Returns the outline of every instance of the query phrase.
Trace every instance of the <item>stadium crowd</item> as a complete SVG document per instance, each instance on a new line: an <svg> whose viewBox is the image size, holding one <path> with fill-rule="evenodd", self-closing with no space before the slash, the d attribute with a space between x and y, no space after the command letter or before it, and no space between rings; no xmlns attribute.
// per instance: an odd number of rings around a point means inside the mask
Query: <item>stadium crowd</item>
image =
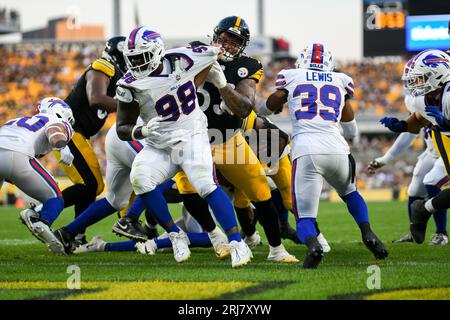
<svg viewBox="0 0 450 320"><path fill-rule="evenodd" d="M26 44L0 46L0 124L20 114L31 115L39 98L49 96L66 97L87 65L101 53L105 43L76 44L72 43L47 43L43 44L30 43ZM352 76L355 82L355 98L352 105L358 116L372 116L377 119L386 114L402 112L407 112L403 102L401 76L404 60L370 60L338 64L338 70ZM424 148L419 138L413 146L414 152L407 155L394 165L388 166L375 175L369 176L365 169L368 162L386 151L392 143L395 136L363 136L358 146L354 147L353 152L358 162L360 188L378 188L392 186L393 184L408 185L415 161L419 152ZM257 89L259 102L268 97L273 90L276 76L281 69L293 67L293 59L283 59L269 62L265 67L264 76ZM90 140L99 158L100 164L104 169L106 162L104 147L105 134L115 120L114 115L109 117L108 121L99 134ZM57 176L64 174L50 154L42 160L45 166ZM282 113L287 116L287 108Z"/></svg>

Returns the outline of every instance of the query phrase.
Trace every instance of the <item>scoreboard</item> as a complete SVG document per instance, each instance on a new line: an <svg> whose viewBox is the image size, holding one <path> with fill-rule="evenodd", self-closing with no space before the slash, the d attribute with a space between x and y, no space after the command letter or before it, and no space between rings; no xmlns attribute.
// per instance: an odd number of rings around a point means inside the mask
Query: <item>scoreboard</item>
<svg viewBox="0 0 450 320"><path fill-rule="evenodd" d="M363 0L363 52L364 56L375 56L398 55L419 51L429 48L437 48L441 49L450 48L450 37L448 34L448 21L450 18L450 0Z"/></svg>

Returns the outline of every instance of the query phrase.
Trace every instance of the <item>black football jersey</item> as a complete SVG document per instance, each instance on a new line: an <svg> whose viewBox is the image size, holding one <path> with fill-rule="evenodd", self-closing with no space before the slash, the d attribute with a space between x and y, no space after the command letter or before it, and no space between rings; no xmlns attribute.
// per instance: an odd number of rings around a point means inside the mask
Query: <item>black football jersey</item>
<svg viewBox="0 0 450 320"><path fill-rule="evenodd" d="M119 68L114 64L104 58L99 58L92 63L85 71L76 84L68 96L65 101L71 107L75 120L74 130L79 132L88 138L96 134L103 126L108 115L106 111L90 107L86 91L86 73L91 70L102 72L110 78L110 82L107 89L107 95L111 97L115 97L116 87L116 83L123 75Z"/></svg>
<svg viewBox="0 0 450 320"><path fill-rule="evenodd" d="M208 119L208 128L211 129L213 128L221 131L225 138L225 129L236 129L240 128L242 119L240 117L223 112L219 107L222 101L222 98L217 88L211 83L206 81L203 86L199 87L197 91L199 105L206 115ZM245 56L241 56L230 61L218 61L223 66L225 75L229 84L236 86L242 79L253 79L258 83L263 73L261 63L256 59Z"/></svg>

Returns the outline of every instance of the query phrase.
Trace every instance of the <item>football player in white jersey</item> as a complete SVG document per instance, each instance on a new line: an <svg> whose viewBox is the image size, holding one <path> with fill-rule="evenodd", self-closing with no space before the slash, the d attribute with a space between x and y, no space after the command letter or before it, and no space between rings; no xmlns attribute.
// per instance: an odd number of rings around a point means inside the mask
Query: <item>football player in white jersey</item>
<svg viewBox="0 0 450 320"><path fill-rule="evenodd" d="M124 55L129 71L118 83L117 94L119 100L117 116L117 132L120 139L125 140L145 139L145 147L135 158L130 176L134 192L141 197L146 207L154 216L158 222L169 234L176 261L181 262L187 260L190 255L187 236L173 221L166 202L157 186L175 175L176 171L183 170L197 191L209 204L219 222L228 236L233 267L245 265L251 260L252 253L239 234L232 204L228 197L214 180L214 168L209 141L206 117L198 106L196 87L204 81L211 67L216 61L221 48L202 46L173 49L165 52L164 44L159 34L147 27L137 27L127 37ZM146 125L136 125L136 121L140 115ZM212 80L219 75L212 72L208 75Z"/></svg>
<svg viewBox="0 0 450 320"><path fill-rule="evenodd" d="M330 51L326 50L322 44L316 42L302 50L296 63L296 69L287 69L279 72L276 82L276 91L258 107L258 112L267 115L282 108L284 103L288 103L293 130L291 158L293 162L292 179L293 210L297 221L297 233L301 242L309 248L303 264L304 268L316 268L322 259L323 249L317 239L315 224L320 196L324 179L336 189L341 198L345 201L350 212L361 230L363 242L378 260L387 257L388 251L370 228L367 205L356 189L355 174L355 162L350 153L349 147L344 138L350 139L357 137L357 126L349 100L353 95L354 90L353 79L342 73L333 72L333 59ZM339 122L343 129L344 137L339 132Z"/></svg>
<svg viewBox="0 0 450 320"><path fill-rule="evenodd" d="M64 254L64 247L53 234L49 228L64 208L62 194L57 183L50 173L35 159L47 154L53 150L62 150L62 161L69 166L73 157L66 146L73 136L73 129L74 119L70 108L62 99L51 97L41 99L37 106L35 115L16 118L8 121L0 128L0 178L0 188L5 180L14 184L27 195L43 204L40 215L32 209L23 210L20 214L20 218L36 238L45 243L51 251L60 254Z"/></svg>
<svg viewBox="0 0 450 320"><path fill-rule="evenodd" d="M442 50L432 50L422 51L406 63L402 78L405 88L408 93L407 97L410 108L411 116L405 120L389 117L382 118L380 122L394 132L407 132L418 133L421 128L429 125L433 125L432 137L435 147L443 161L447 174L450 175L450 166L448 156L450 146L450 56ZM411 216L410 231L415 242L423 243L425 237L427 222L433 212L444 210L450 207L450 189L445 189L429 200L416 200L411 207Z"/></svg>
<svg viewBox="0 0 450 320"><path fill-rule="evenodd" d="M424 139L426 144L426 148L419 157L414 169L412 178L408 188L408 220L410 221L412 203L417 200L424 200L428 195L429 199L439 193L441 188L449 182L449 178L446 173L444 165L435 148L431 136L431 128L427 126L424 130ZM372 174L380 168L393 161L395 157L405 151L411 144L418 135L407 132L402 132L397 138L389 150L381 157L375 159L369 163L368 168L369 173ZM429 244L432 245L444 245L448 243L448 239L446 229L446 212L443 213L437 212L433 214L436 226L436 231ZM412 235L409 233L399 239L394 241L394 243L413 242Z"/></svg>

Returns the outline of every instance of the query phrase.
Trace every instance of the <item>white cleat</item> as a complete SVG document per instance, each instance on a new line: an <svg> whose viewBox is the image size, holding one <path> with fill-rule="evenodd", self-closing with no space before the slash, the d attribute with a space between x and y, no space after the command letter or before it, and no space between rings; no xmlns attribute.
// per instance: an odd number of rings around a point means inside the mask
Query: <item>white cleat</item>
<svg viewBox="0 0 450 320"><path fill-rule="evenodd" d="M107 243L102 238L98 236L94 236L91 240L91 241L85 244L79 246L75 249L73 253L75 254L79 254L93 252L101 252L105 251L105 247Z"/></svg>
<svg viewBox="0 0 450 320"><path fill-rule="evenodd" d="M437 233L433 234L432 238L429 243L430 246L443 245L447 245L448 243L448 236L442 233Z"/></svg>
<svg viewBox="0 0 450 320"><path fill-rule="evenodd" d="M258 231L254 231L256 232L249 236L245 236L244 240L247 245L251 248L253 248L257 246L262 245L262 241Z"/></svg>
<svg viewBox="0 0 450 320"><path fill-rule="evenodd" d="M327 253L331 251L331 247L330 246L325 238L321 232L317 237L318 242L319 242L322 247L324 253Z"/></svg>
<svg viewBox="0 0 450 320"><path fill-rule="evenodd" d="M253 257L253 255L248 245L243 241L242 240L238 242L234 240L229 243L231 256L232 263L232 267L234 268L246 265L249 261L250 262Z"/></svg>
<svg viewBox="0 0 450 320"><path fill-rule="evenodd" d="M296 263L300 261L294 256L288 253L283 244L278 245L280 246L275 247L269 246L270 247L270 251L268 256L267 259L274 262L287 263Z"/></svg>
<svg viewBox="0 0 450 320"><path fill-rule="evenodd" d="M189 247L189 240L186 233L184 231L180 230L179 232L173 232L169 233L169 238L171 242L175 260L180 263L185 261L189 258L191 253Z"/></svg>
<svg viewBox="0 0 450 320"><path fill-rule="evenodd" d="M48 249L53 253L59 255L65 255L64 245L58 240L51 230L49 226L40 220L39 219L39 214L31 209L26 209L20 212L20 219L27 227L36 238L42 242L47 245Z"/></svg>
<svg viewBox="0 0 450 320"><path fill-rule="evenodd" d="M137 242L135 246L138 252L142 253L140 254L151 255L155 255L158 249L156 243L153 239L149 240L145 241L147 242Z"/></svg>
<svg viewBox="0 0 450 320"><path fill-rule="evenodd" d="M221 229L216 226L216 228L212 231L208 233L209 238L215 251L216 257L219 259L224 259L230 256L230 247L228 243L228 240L226 236Z"/></svg>

